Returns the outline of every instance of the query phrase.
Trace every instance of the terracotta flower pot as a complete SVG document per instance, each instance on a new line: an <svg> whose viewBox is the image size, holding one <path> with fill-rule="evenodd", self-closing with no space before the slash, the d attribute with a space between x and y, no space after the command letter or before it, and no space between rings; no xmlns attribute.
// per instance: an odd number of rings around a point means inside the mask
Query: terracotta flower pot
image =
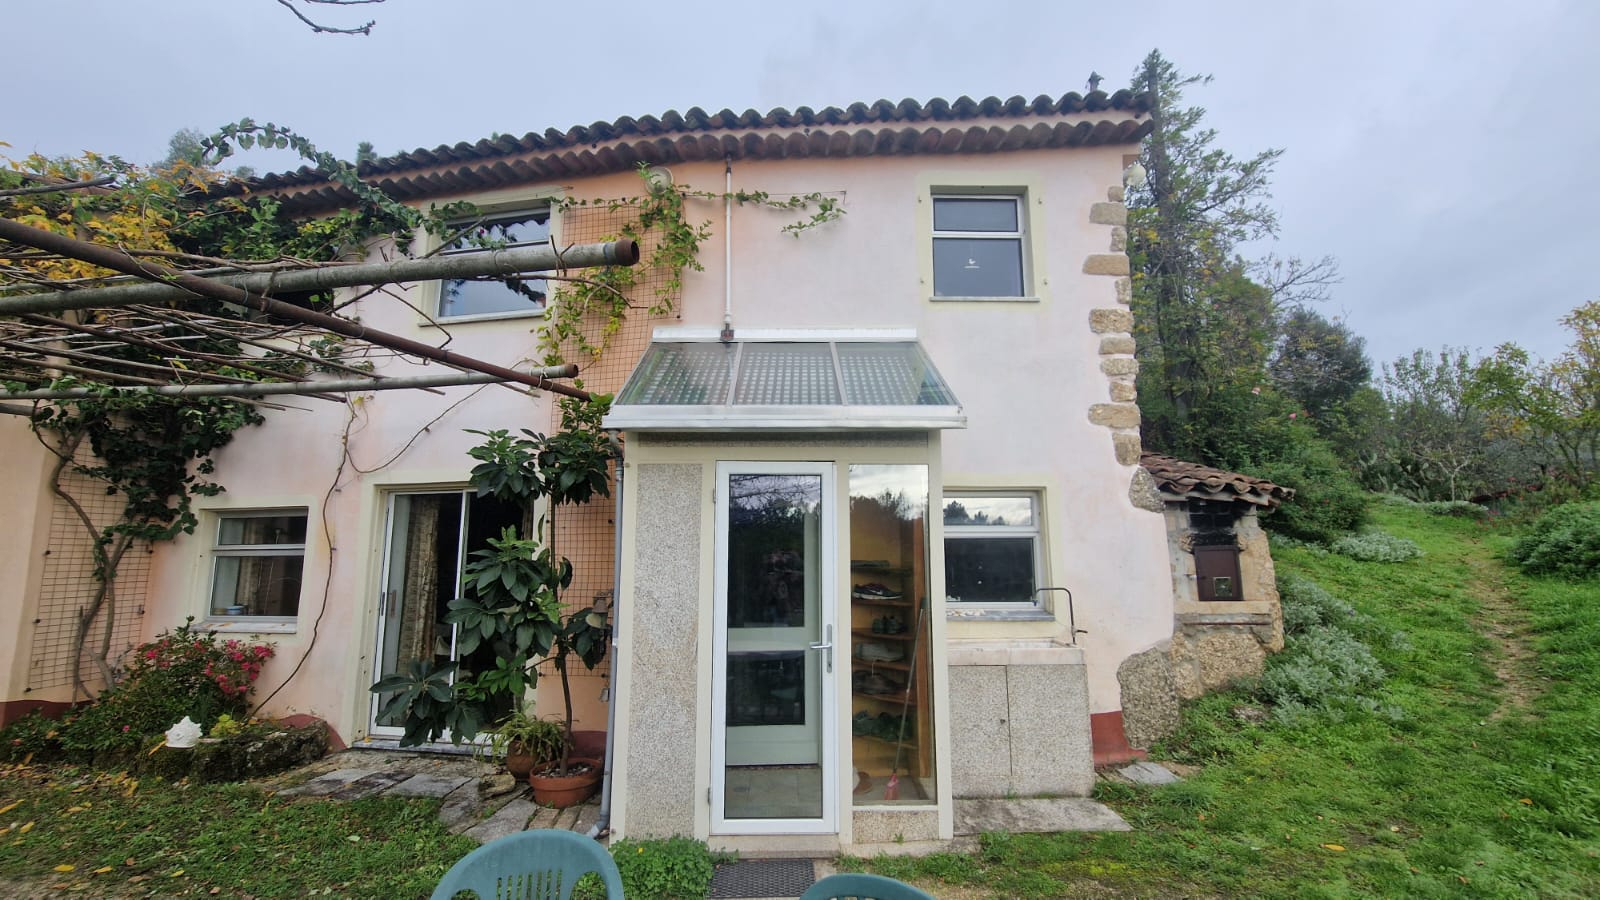
<svg viewBox="0 0 1600 900"><path fill-rule="evenodd" d="M599 760L579 757L569 759L569 774L565 776L544 773L559 770L559 762L542 767L537 771L529 774L527 780L533 790L535 801L542 805L555 808L567 808L583 802L593 795L599 786L603 773L603 765Z"/></svg>
<svg viewBox="0 0 1600 900"><path fill-rule="evenodd" d="M513 740L507 747L504 764L508 772L519 780L526 779L535 766L535 759L522 742Z"/></svg>

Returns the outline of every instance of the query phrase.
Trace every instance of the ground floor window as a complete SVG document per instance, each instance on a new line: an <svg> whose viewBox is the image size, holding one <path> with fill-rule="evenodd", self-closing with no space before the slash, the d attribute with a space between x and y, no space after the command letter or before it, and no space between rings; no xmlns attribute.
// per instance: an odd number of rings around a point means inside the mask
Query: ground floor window
<svg viewBox="0 0 1600 900"><path fill-rule="evenodd" d="M1038 492L949 492L945 494L943 511L946 588L947 600L955 607L1030 607L1038 605L1038 589L1042 586L1041 505Z"/></svg>
<svg viewBox="0 0 1600 900"><path fill-rule="evenodd" d="M298 615L307 530L307 511L301 508L222 513L218 518L214 543L209 613L212 618L292 618Z"/></svg>

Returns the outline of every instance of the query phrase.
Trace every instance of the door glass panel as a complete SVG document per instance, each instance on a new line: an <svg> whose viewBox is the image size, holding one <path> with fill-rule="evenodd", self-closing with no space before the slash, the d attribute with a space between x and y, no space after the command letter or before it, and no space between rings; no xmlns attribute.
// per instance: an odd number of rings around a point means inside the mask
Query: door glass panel
<svg viewBox="0 0 1600 900"><path fill-rule="evenodd" d="M811 474L730 474L728 478L727 599L724 819L815 819L823 816L822 652L809 647L821 637L822 476Z"/></svg>
<svg viewBox="0 0 1600 900"><path fill-rule="evenodd" d="M926 465L854 465L850 467L850 527L852 752L855 769L853 800L855 805L907 804L923 805L936 801L929 640L931 625L928 607L928 477Z"/></svg>
<svg viewBox="0 0 1600 900"><path fill-rule="evenodd" d="M426 661L438 667L458 660L462 671L493 665L493 648L480 647L471 657L457 660L453 626L445 621L449 602L458 595L461 567L467 553L487 546L485 541L507 525L521 526L521 511L514 504L453 492L393 495L383 596L380 601L378 677L408 670L413 661ZM400 728L403 723L396 717L375 716L374 725L387 728ZM392 695L380 695L375 709L382 709Z"/></svg>

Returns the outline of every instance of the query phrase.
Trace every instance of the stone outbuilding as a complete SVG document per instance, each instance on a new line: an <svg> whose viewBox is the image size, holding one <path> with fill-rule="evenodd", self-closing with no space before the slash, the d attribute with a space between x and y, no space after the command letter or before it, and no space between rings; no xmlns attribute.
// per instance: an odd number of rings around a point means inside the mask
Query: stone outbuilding
<svg viewBox="0 0 1600 900"><path fill-rule="evenodd" d="M1267 535L1261 528L1258 515L1293 497L1293 490L1270 481L1145 452L1140 463L1151 476L1163 504L1172 583L1174 615L1171 638L1126 659L1118 668L1125 735L1132 748L1146 747L1178 727L1178 703L1222 688L1241 678L1260 674L1267 654L1283 649L1283 619Z"/></svg>

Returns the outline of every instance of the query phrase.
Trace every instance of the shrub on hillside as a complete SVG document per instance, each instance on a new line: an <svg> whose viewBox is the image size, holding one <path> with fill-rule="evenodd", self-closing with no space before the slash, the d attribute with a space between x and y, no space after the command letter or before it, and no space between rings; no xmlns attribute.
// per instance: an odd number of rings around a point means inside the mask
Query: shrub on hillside
<svg viewBox="0 0 1600 900"><path fill-rule="evenodd" d="M219 639L215 634L193 630L189 622L130 652L126 677L61 726L61 745L71 751L116 751L133 749L145 745L187 715L204 728L210 728L223 713L242 719L248 707L248 697L265 661L274 654L271 646Z"/></svg>
<svg viewBox="0 0 1600 900"><path fill-rule="evenodd" d="M1346 535L1334 540L1330 548L1337 553L1360 561L1397 563L1423 556L1421 548L1414 542L1404 538L1397 537L1376 529L1368 529L1358 534Z"/></svg>
<svg viewBox="0 0 1600 900"><path fill-rule="evenodd" d="M1183 431L1161 438L1151 445L1181 458L1267 479L1295 490L1296 496L1262 520L1267 530L1324 543L1344 533L1356 530L1366 522L1367 495L1325 439L1319 436L1306 411L1275 391L1245 384L1220 386L1193 410ZM1141 408L1151 399L1141 392Z"/></svg>
<svg viewBox="0 0 1600 900"><path fill-rule="evenodd" d="M1286 572L1278 580L1286 636L1284 652L1269 659L1259 687L1260 698L1272 706L1274 719L1288 724L1314 715L1337 719L1364 711L1397 721L1401 714L1398 708L1380 703L1375 693L1387 676L1367 641L1383 641L1394 649L1406 649L1408 645L1403 635L1380 628L1377 622L1309 579Z"/></svg>
<svg viewBox="0 0 1600 900"><path fill-rule="evenodd" d="M1384 683L1386 673L1366 644L1347 631L1327 625L1313 625L1298 636L1262 677L1260 688L1263 698L1274 706L1274 716L1281 720L1293 720L1314 712L1336 713L1355 707L1376 710L1369 694Z"/></svg>
<svg viewBox="0 0 1600 900"><path fill-rule="evenodd" d="M1291 636L1305 633L1318 626L1338 627L1356 633L1365 633L1373 627L1374 621L1343 600L1335 596L1310 579L1293 573L1283 573L1277 579L1286 635Z"/></svg>
<svg viewBox="0 0 1600 900"><path fill-rule="evenodd" d="M1286 457L1268 461L1243 470L1248 473L1294 489L1296 495L1263 520L1267 528L1309 541L1330 542L1341 535L1358 529L1366 523L1368 495L1321 441L1308 441Z"/></svg>
<svg viewBox="0 0 1600 900"><path fill-rule="evenodd" d="M1422 504L1422 508L1430 514L1465 518L1480 519L1487 518L1490 509L1479 504L1464 500L1453 500L1451 501L1434 501Z"/></svg>
<svg viewBox="0 0 1600 900"><path fill-rule="evenodd" d="M1582 503L1568 503L1552 508L1529 527L1526 533L1515 542L1510 552L1511 560L1526 573L1580 579L1600 576L1600 502L1593 501Z"/></svg>

